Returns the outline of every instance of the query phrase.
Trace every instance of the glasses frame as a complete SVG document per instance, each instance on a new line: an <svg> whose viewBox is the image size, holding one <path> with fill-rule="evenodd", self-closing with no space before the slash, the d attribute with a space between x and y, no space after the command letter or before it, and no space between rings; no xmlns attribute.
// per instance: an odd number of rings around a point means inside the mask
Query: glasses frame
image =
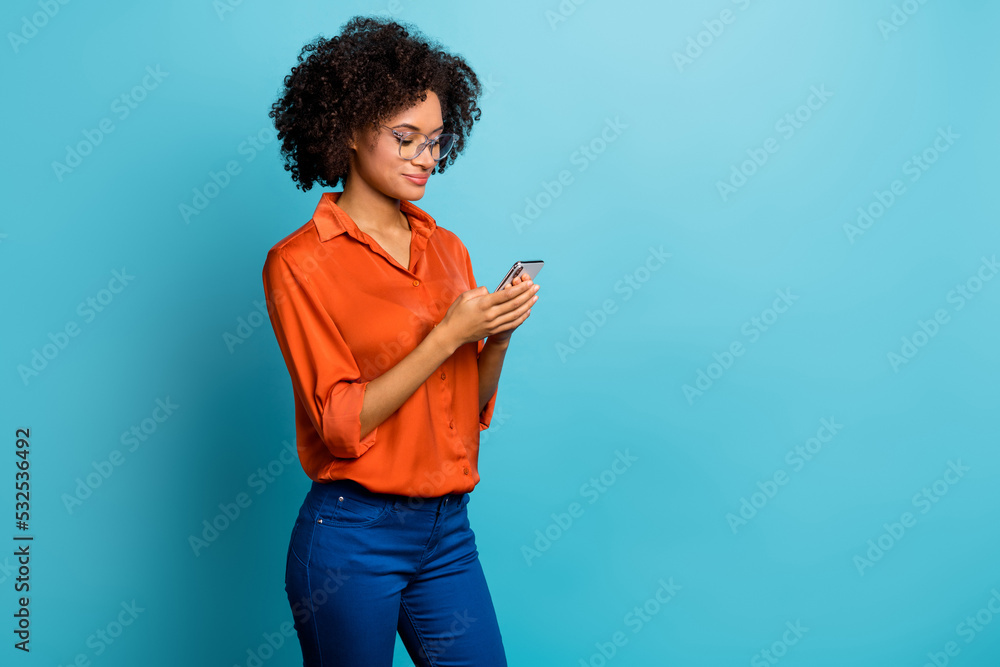
<svg viewBox="0 0 1000 667"><path fill-rule="evenodd" d="M380 126L389 129L395 137L399 140L398 151L400 158L407 160L413 160L420 156L424 149L434 144L440 144L443 137L452 137L452 143L448 148L447 152L437 158L432 157L437 163L446 158L457 143L458 135L451 133L443 133L432 139L428 137L427 141L422 142L413 156L408 158L402 156L402 141L408 137L417 134L425 137L429 136L420 132L402 132L392 127L383 125Z"/></svg>

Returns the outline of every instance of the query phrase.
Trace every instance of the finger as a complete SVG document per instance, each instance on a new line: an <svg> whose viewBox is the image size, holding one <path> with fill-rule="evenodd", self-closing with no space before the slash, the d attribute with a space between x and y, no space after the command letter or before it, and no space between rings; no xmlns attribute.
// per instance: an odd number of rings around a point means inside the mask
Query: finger
<svg viewBox="0 0 1000 667"><path fill-rule="evenodd" d="M493 327L493 333L506 332L515 330L519 326L530 316L531 310L532 309L528 308L517 317L511 320L505 320L504 323Z"/></svg>
<svg viewBox="0 0 1000 667"><path fill-rule="evenodd" d="M512 326L508 327L512 330L516 329L530 316L531 310L529 309L514 321Z"/></svg>
<svg viewBox="0 0 1000 667"><path fill-rule="evenodd" d="M504 316L514 311L526 303L530 304L535 295L531 290L526 290L521 293L516 295L511 294L509 299L505 301L501 301L490 307L486 317L490 318L495 318Z"/></svg>
<svg viewBox="0 0 1000 667"><path fill-rule="evenodd" d="M523 303L517 308L506 313L499 313L490 323L494 325L504 326L508 325L512 322L517 320L524 316L524 314L528 312L534 304L534 302L530 300L524 303Z"/></svg>
<svg viewBox="0 0 1000 667"><path fill-rule="evenodd" d="M537 300L537 289L528 289L511 302L519 306L527 303L529 306Z"/></svg>
<svg viewBox="0 0 1000 667"><path fill-rule="evenodd" d="M520 276L516 277L511 283L510 288L514 290L520 290L524 289L523 281Z"/></svg>
<svg viewBox="0 0 1000 667"><path fill-rule="evenodd" d="M503 289L493 295L494 296L493 305L500 304L510 300L514 299L529 289L532 283L526 284L520 282L516 284L513 283L507 286Z"/></svg>

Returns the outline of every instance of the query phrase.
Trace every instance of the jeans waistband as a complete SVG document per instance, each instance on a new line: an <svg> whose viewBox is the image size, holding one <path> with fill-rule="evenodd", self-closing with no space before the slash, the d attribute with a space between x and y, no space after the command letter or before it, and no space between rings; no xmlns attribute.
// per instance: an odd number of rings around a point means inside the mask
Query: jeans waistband
<svg viewBox="0 0 1000 667"><path fill-rule="evenodd" d="M454 493L433 497L419 497L371 491L356 481L349 479L339 479L320 482L312 480L312 490L317 493L324 493L344 495L353 495L392 502L398 508L403 508L414 510L436 511L443 506L457 507L468 497L469 493Z"/></svg>

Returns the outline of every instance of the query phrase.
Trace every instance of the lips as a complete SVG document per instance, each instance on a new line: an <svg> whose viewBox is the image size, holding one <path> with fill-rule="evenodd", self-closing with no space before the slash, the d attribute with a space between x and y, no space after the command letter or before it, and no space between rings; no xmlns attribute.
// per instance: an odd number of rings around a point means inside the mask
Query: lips
<svg viewBox="0 0 1000 667"><path fill-rule="evenodd" d="M417 185L425 185L430 175L412 175L404 174L404 176L413 183Z"/></svg>

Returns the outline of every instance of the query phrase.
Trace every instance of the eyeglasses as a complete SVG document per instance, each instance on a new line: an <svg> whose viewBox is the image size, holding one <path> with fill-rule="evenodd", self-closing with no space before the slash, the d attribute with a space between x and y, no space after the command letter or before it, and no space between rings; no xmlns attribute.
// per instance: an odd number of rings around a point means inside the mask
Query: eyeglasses
<svg viewBox="0 0 1000 667"><path fill-rule="evenodd" d="M456 143L458 136L454 134L444 133L433 139L428 138L425 134L417 132L402 132L388 126L382 125L384 127L391 130L392 134L396 137L399 145L399 154L401 158L411 160L417 157L429 145L431 149L431 155L435 161L439 161L447 156Z"/></svg>

